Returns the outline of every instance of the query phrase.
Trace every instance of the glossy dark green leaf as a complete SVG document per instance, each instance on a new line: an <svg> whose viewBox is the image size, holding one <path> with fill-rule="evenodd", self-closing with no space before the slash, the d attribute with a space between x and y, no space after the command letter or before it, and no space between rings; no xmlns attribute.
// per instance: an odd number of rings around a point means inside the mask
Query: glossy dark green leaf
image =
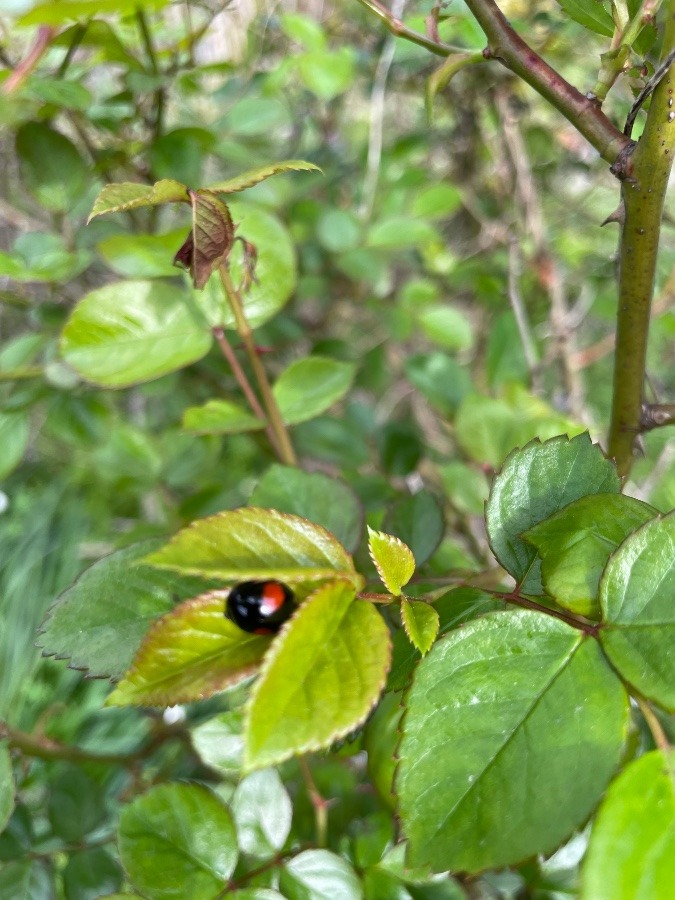
<svg viewBox="0 0 675 900"><path fill-rule="evenodd" d="M97 900L112 893L120 888L122 883L122 872L120 866L108 852L101 848L92 848L71 854L63 873L63 881L66 900Z"/></svg>
<svg viewBox="0 0 675 900"><path fill-rule="evenodd" d="M542 560L542 583L547 592L561 606L581 615L600 618L598 587L601 576L611 554L627 536L657 514L657 510L642 502L620 494L597 494L579 499L523 534L523 538L534 546Z"/></svg>
<svg viewBox="0 0 675 900"><path fill-rule="evenodd" d="M433 494L424 489L416 493L397 501L386 513L383 523L383 530L397 537L410 547L418 567L428 560L439 546L444 532L443 512Z"/></svg>
<svg viewBox="0 0 675 900"><path fill-rule="evenodd" d="M345 859L327 850L306 850L285 863L280 874L280 887L287 900L318 900L322 898L334 900L360 900L363 896L362 887L354 870Z"/></svg>
<svg viewBox="0 0 675 900"><path fill-rule="evenodd" d="M65 135L42 122L28 122L20 127L16 134L16 150L20 163L21 179L28 189L47 210L59 213L69 212L75 204L83 198L92 181L89 169L76 147Z"/></svg>
<svg viewBox="0 0 675 900"><path fill-rule="evenodd" d="M95 676L120 676L129 666L137 649L151 622L170 610L178 601L197 595L209 585L207 581L137 564L140 560L161 542L154 540L133 545L101 559L83 573L77 581L61 595L50 611L42 630L40 641L46 655L69 660L71 667L85 669Z"/></svg>
<svg viewBox="0 0 675 900"><path fill-rule="evenodd" d="M596 642L549 615L525 611L489 614L445 636L418 665L405 700L406 707L396 783L402 825L409 842L409 862L413 865L430 865L434 871L476 871L513 864L532 855L552 851L591 814L620 759L627 726L628 700L618 678L607 664Z"/></svg>
<svg viewBox="0 0 675 900"><path fill-rule="evenodd" d="M212 340L209 328L184 289L163 282L141 281L125 281L95 289L84 296L74 308L61 336L61 352L66 362L88 381L108 387L123 387L148 381L182 368L202 358L209 350Z"/></svg>
<svg viewBox="0 0 675 900"><path fill-rule="evenodd" d="M119 828L119 850L123 866L133 884L150 900L186 900L212 900L225 888L237 862L238 854L236 831L229 810L217 796L201 785L173 783L156 786L122 809Z"/></svg>
<svg viewBox="0 0 675 900"><path fill-rule="evenodd" d="M558 436L542 444L536 441L512 453L493 482L486 508L486 520L489 539L494 554L507 571L520 583L524 592L538 593L542 592L539 562L535 548L523 541L521 534L548 518L568 504L586 495L602 493L620 493L620 480L613 464L605 458L599 446L592 444L589 434L585 433L571 439L564 436Z"/></svg>
<svg viewBox="0 0 675 900"><path fill-rule="evenodd" d="M291 800L276 769L266 769L249 774L239 783L232 798L231 807L236 826L240 850L250 856L263 859L271 858L283 848L290 833L293 810Z"/></svg>
<svg viewBox="0 0 675 900"><path fill-rule="evenodd" d="M252 690L247 711L245 761L248 769L274 765L292 756L326 747L361 724L375 704L383 687L390 661L390 643L388 631L383 619L372 604L354 600L354 588L348 582L332 581L319 588L301 605L276 638L265 659L261 673Z"/></svg>
<svg viewBox="0 0 675 900"><path fill-rule="evenodd" d="M351 552L355 550L361 535L363 516L361 505L352 490L340 480L323 474L306 472L298 468L274 464L265 473L251 495L249 503L254 506L277 509L278 511L298 515L326 528Z"/></svg>
<svg viewBox="0 0 675 900"><path fill-rule="evenodd" d="M600 637L602 645L618 672L644 696L671 710L675 709L675 659L671 653L675 631L675 512L664 517L654 519L628 537L610 558L600 583L600 600L605 624Z"/></svg>
<svg viewBox="0 0 675 900"><path fill-rule="evenodd" d="M675 879L675 754L671 752L668 757L661 751L655 750L630 763L610 786L593 825L588 850L582 867L581 900L664 900L670 895Z"/></svg>

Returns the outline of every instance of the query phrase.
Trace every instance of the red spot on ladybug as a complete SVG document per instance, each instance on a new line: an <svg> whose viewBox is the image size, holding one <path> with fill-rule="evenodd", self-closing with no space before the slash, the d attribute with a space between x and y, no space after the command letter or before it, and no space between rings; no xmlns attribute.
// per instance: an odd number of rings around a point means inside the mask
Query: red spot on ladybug
<svg viewBox="0 0 675 900"><path fill-rule="evenodd" d="M226 600L225 615L245 632L258 634L275 634L295 610L294 594L289 587L279 581L269 580L267 581L249 581L240 583L232 588Z"/></svg>

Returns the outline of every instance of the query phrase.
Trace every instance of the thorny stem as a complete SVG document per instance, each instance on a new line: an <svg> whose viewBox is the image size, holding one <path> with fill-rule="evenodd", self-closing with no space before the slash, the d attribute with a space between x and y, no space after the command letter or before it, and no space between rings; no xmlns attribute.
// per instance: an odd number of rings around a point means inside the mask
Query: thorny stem
<svg viewBox="0 0 675 900"><path fill-rule="evenodd" d="M253 334L244 313L239 291L234 287L228 270L225 265L220 265L219 270L222 284L233 314L238 334L244 345L260 391L270 427L274 433L281 460L284 464L291 466L297 466L297 459L286 427L282 419L264 367L261 362L253 338Z"/></svg>
<svg viewBox="0 0 675 900"><path fill-rule="evenodd" d="M675 424L675 404L647 404L643 406L640 422L642 430L645 431L660 427L667 426Z"/></svg>
<svg viewBox="0 0 675 900"><path fill-rule="evenodd" d="M494 0L466 0L466 4L486 36L488 45L483 54L486 59L495 59L527 83L571 122L607 162L615 163L621 152L633 145L630 139L621 133L593 100L585 96L542 59L512 28ZM357 0L378 17L392 33L424 47L437 55L448 57L451 53L466 52L466 48L456 48L411 31L377 0Z"/></svg>
<svg viewBox="0 0 675 900"><path fill-rule="evenodd" d="M612 412L608 446L609 455L614 458L620 475L627 475L631 467L635 440L642 429L641 424L648 334L654 285L663 205L675 149L675 71L672 65L654 91L643 134L629 162L632 177L622 184L624 215L620 245L620 278ZM675 0L670 0L663 42L663 57L667 57L675 45Z"/></svg>
<svg viewBox="0 0 675 900"><path fill-rule="evenodd" d="M237 382L241 388L254 414L264 422L267 422L267 417L253 389L230 344L227 339L223 327L213 327L213 333L224 357L228 363ZM275 453L281 458L281 453L274 430L267 423L266 432Z"/></svg>

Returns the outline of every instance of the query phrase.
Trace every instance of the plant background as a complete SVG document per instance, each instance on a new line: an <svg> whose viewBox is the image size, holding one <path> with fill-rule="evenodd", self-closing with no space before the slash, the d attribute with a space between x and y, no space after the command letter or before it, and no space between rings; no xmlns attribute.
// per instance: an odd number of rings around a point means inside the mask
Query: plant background
<svg viewBox="0 0 675 900"><path fill-rule="evenodd" d="M490 558L482 520L489 480L510 449L533 438L588 429L597 440L607 433L616 295L616 225L599 226L619 202L616 180L575 131L507 72L494 64L468 67L434 98L429 121L423 86L438 64L424 49L390 39L373 17L356 4L166 4L102 4L85 32L55 3L49 12L26 3L0 3L1 59L8 70L28 53L40 23L60 31L26 82L0 102L0 446L0 716L16 728L108 753L126 753L153 724L130 710L99 710L108 688L39 655L34 636L49 604L92 560L142 538L168 535L193 518L245 504L277 463L258 434L195 435L181 426L184 410L216 396L237 399L237 387L215 346L193 366L141 385L110 392L86 382L61 358L59 334L74 304L90 290L128 278L184 278L169 264L187 226L184 212L169 207L85 222L99 188L108 181L174 178L196 186L280 159L309 159L324 173L282 175L248 190L243 200L277 216L295 247L298 265L289 302L255 331L271 376L311 354L353 365L351 385L333 406L291 430L304 470L342 478L354 513L346 537L364 570L370 572L362 525L388 529L409 541L428 578L483 569ZM46 760L27 771L22 808L37 841L32 877L69 897L86 896L65 874L83 863L72 848L107 843L121 793L132 790L134 772ZM341 832L368 861L372 842L388 840L391 819L373 794L357 790L368 779L354 756L323 761L314 773L322 795L342 798L329 815L329 847L340 850ZM601 41L564 16L557 2L502 4L542 53L581 89L591 88ZM654 397L669 397L675 386L673 287L675 199L667 198L648 369ZM675 443L665 428L647 434L627 492L665 511L675 506ZM199 763L178 743L160 751L147 780L189 775ZM302 840L312 829L312 810L294 762L285 772L295 803L294 831ZM457 0L444 27L457 43L480 49L485 39ZM81 791L84 778L95 801L74 835L61 811ZM608 101L616 122L624 118L633 99L628 77ZM420 30L431 3L410 3L405 17ZM23 840L17 832L0 838L0 857L13 860L7 841ZM520 886L528 874L511 874L491 890L508 893L508 877ZM106 856L111 888L119 886L119 867Z"/></svg>

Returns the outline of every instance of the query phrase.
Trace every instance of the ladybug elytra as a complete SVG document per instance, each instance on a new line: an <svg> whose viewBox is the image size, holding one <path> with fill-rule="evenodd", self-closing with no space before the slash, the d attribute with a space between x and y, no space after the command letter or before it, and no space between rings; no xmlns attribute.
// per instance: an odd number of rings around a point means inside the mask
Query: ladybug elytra
<svg viewBox="0 0 675 900"><path fill-rule="evenodd" d="M295 609L294 594L287 585L274 580L246 581L234 586L227 597L224 615L245 632L258 634L275 634Z"/></svg>

